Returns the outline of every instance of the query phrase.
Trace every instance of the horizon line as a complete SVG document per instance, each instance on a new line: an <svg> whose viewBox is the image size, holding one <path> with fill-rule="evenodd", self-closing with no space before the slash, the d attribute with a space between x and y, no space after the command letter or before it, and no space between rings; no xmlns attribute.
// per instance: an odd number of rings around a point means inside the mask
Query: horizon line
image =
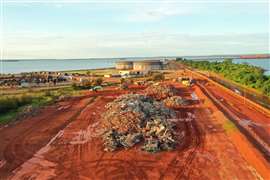
<svg viewBox="0 0 270 180"><path fill-rule="evenodd" d="M1 61L4 60L65 60L74 59L72 60L81 59L117 59L134 58L159 58L176 57L203 57L220 56L233 56L250 55L266 55L270 56L270 53L248 53L244 54L221 54L203 55L176 55L158 56L135 56L117 57L94 57L70 58L2 58L0 59Z"/></svg>

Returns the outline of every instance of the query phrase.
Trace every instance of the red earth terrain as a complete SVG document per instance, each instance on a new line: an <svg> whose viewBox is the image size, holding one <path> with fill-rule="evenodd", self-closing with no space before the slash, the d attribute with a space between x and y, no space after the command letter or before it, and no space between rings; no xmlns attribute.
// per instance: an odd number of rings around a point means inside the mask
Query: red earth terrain
<svg viewBox="0 0 270 180"><path fill-rule="evenodd" d="M103 132L99 125L102 114L105 110L105 105L121 94L131 92L121 90L109 89L95 93L88 92L82 97L71 98L51 106L43 108L37 116L27 118L16 123L0 129L0 179L124 179L246 179L252 179L269 178L269 164L263 159L259 153L236 128L228 129L223 127L229 121L197 86L190 88L184 87L178 83L172 83L179 89L179 95L189 98L192 93L198 96L199 100L192 105L177 109L178 119L177 123L178 145L176 150L152 154L142 151L139 145L127 150L123 149L113 152L105 152L100 136ZM141 93L143 89L134 87L132 91ZM241 148L246 146L248 150Z"/></svg>

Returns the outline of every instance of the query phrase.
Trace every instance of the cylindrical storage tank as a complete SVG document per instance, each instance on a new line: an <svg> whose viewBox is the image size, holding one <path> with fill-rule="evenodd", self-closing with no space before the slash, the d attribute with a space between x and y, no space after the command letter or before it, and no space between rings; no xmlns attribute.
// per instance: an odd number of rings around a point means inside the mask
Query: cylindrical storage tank
<svg viewBox="0 0 270 180"><path fill-rule="evenodd" d="M116 62L116 69L125 70L129 69L133 69L133 62L131 61L120 61Z"/></svg>
<svg viewBox="0 0 270 180"><path fill-rule="evenodd" d="M155 70L159 70L162 69L162 62L157 60L150 60L148 61L134 61L133 64L133 68L134 70L143 71Z"/></svg>

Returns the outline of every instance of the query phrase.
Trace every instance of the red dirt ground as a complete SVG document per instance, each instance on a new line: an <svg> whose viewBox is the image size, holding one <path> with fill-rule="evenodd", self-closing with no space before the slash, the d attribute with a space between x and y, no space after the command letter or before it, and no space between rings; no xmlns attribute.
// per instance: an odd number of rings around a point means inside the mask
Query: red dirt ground
<svg viewBox="0 0 270 180"><path fill-rule="evenodd" d="M224 117L220 115L218 111L200 91L197 87L189 88L185 88L178 84L176 84L182 94L187 97L190 93L195 92L201 99L200 103L184 108L179 108L178 113L179 120L177 123L179 144L176 150L173 151L151 154L141 151L138 146L128 150L121 150L114 152L104 152L100 135L103 131L99 127L100 118L106 104L116 98L119 94L126 93L128 91L112 90L108 90L95 93L88 92L86 96L79 98L75 98L44 109L39 114L37 117L32 117L0 130L0 159L0 177L7 179L246 179L258 179L266 176L258 172L252 162L246 160L239 149L227 134L223 127ZM142 88L134 88L134 92ZM246 141L244 138L239 141Z"/></svg>
<svg viewBox="0 0 270 180"><path fill-rule="evenodd" d="M59 103L59 104L42 109L38 116L28 118L24 120L14 124L12 124L7 127L2 128L0 131L0 145L0 156L2 164L2 168L0 168L0 173L2 178L4 176L27 160L32 157L34 153L44 146L50 139L68 124L76 118L80 112L86 105L90 100L86 98L75 98L68 101Z"/></svg>
<svg viewBox="0 0 270 180"><path fill-rule="evenodd" d="M205 88L222 104L229 109L229 111L236 115L239 118L242 125L247 127L257 136L270 148L270 111L267 111L251 102L231 91L225 88L222 88L205 76L199 75L196 72L188 70L184 73L195 78ZM173 63L174 67L172 68L180 69L181 65L177 63Z"/></svg>
<svg viewBox="0 0 270 180"><path fill-rule="evenodd" d="M260 111L255 108L250 104L248 102L241 99L241 100L234 96L228 93L212 84L207 84L206 87L213 95L219 99L222 99L222 103L227 106L230 110L231 111L243 120L243 123L245 123L245 120L250 120L251 122L250 126L253 130L259 136L269 145L270 145L270 115L266 114L264 114Z"/></svg>
<svg viewBox="0 0 270 180"><path fill-rule="evenodd" d="M242 134L236 127L232 127L228 129L225 131L232 142L246 161L250 164L249 168L254 168L260 176L264 179L269 179L270 175L269 171L270 167L269 163L263 156L259 150L254 147L253 144L248 141L244 134ZM227 124L232 122L226 118L224 114L220 111L218 109L203 93L200 89L201 88L196 88L197 90L196 91L198 96L204 98L204 104L208 110L208 113L213 115L216 120L220 122L223 126Z"/></svg>

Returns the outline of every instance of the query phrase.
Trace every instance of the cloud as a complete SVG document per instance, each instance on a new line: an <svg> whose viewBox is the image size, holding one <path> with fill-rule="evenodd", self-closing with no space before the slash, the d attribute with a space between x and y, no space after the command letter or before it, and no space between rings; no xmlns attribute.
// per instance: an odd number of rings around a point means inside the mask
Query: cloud
<svg viewBox="0 0 270 180"><path fill-rule="evenodd" d="M157 21L168 18L169 17L185 15L188 15L200 12L204 9L204 6L200 4L199 3L195 5L193 4L183 4L174 2L166 1L159 2L161 1L154 3L147 4L149 3L142 4L138 4L133 7L136 7L131 9L128 16L127 15L127 20L133 22L144 22Z"/></svg>
<svg viewBox="0 0 270 180"><path fill-rule="evenodd" d="M46 34L39 36L20 35L4 36L4 59L21 58L78 58L101 57L113 57L136 56L151 56L174 55L200 55L223 54L259 53L264 53L268 52L269 42L269 33L243 34L214 34L210 35L196 34L168 33L116 33L112 34L96 33L88 33L90 34L71 35L67 34L55 35Z"/></svg>
<svg viewBox="0 0 270 180"><path fill-rule="evenodd" d="M225 14L229 12L237 15L245 13L251 14L268 13L269 15L269 1L261 0L249 0L245 1L241 0L231 1L223 1L201 0L197 1L189 0L191 1L181 0L166 0L162 1L145 1L145 3L138 1L138 3L131 4L133 5L128 7L129 11L126 20L130 22L157 22L161 20L165 20L171 17L183 16L196 15L203 15L210 14L214 16L222 14Z"/></svg>

